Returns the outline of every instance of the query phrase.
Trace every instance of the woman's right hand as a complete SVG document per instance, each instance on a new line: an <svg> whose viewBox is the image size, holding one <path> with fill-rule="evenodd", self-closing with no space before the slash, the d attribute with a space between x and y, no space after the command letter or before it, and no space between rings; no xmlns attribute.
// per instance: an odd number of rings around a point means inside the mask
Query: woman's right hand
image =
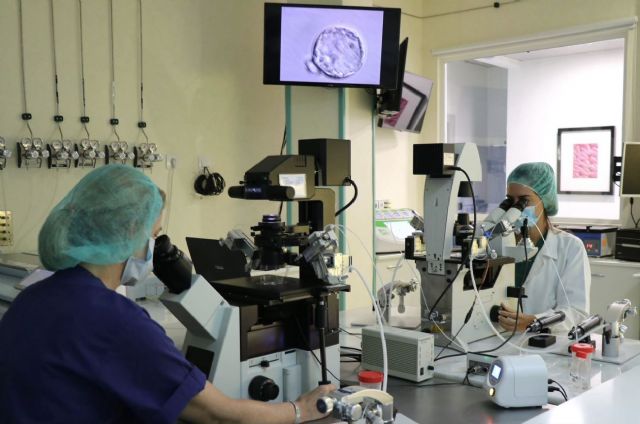
<svg viewBox="0 0 640 424"><path fill-rule="evenodd" d="M329 414L327 413L323 414L319 412L316 405L318 400L319 399L326 396L337 389L335 385L331 384L319 386L313 390L304 394L298 398L295 402L300 409L301 415L301 422L311 421L320 419Z"/></svg>

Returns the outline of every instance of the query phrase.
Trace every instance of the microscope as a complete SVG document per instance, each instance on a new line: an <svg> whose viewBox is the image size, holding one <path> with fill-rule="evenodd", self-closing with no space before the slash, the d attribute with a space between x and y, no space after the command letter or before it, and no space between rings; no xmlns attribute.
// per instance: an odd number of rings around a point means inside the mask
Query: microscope
<svg viewBox="0 0 640 424"><path fill-rule="evenodd" d="M458 197L464 197L471 191L466 176L472 181L479 181L482 175L479 153L476 145L471 143L451 144L415 144L413 151L413 174L426 176L424 191L424 227L423 240L406 239L405 258L414 260L420 274L421 286L427 303L421 303L421 326L424 331L435 333L435 345L442 346L461 328L458 338L467 343L492 336L494 332L481 313L481 308L477 305L471 277L472 272L477 285L481 300L486 310L506 299L507 285L513 285L515 268L513 258L505 255L507 244L515 245L515 238L503 237L503 233L509 233L507 217L502 218L507 210L497 211L487 218L496 222L489 223L486 219L485 230L478 222L476 235L470 225L455 225L458 214ZM493 245L487 246L487 238L482 233L499 225L492 233L496 235ZM412 245L424 244L426 248L423 254L415 253ZM470 270L468 259L470 254L474 256Z"/></svg>
<svg viewBox="0 0 640 424"><path fill-rule="evenodd" d="M207 281L201 275L191 275L191 264L164 235L157 240L154 255L154 274L169 287L159 299L187 329L183 350L186 358L199 367L218 388L230 397L279 402L293 400L320 384L340 384L339 323L338 293L350 290L346 282L349 259L337 251L337 238L331 226L335 221L335 192L329 186L342 185L350 174L349 140L299 140L299 155L268 156L246 172L240 186L229 187L228 196L239 199L297 202L299 224L287 226L278 215L265 215L252 230L253 240L239 231L233 231L212 250L226 249L246 257L250 270L273 271L290 264L299 268L299 278L266 273L254 275L242 268L231 278Z"/></svg>

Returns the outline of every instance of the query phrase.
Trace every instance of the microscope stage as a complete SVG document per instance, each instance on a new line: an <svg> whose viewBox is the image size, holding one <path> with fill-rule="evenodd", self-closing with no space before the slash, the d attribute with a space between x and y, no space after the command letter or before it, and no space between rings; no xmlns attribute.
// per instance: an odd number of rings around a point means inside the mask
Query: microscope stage
<svg viewBox="0 0 640 424"><path fill-rule="evenodd" d="M251 276L220 280L211 282L213 287L229 300L241 301L245 302L248 301L263 304L269 304L280 303L307 298L313 298L318 294L345 290L346 285L329 285L316 281L305 281L295 278L269 274L263 275Z"/></svg>

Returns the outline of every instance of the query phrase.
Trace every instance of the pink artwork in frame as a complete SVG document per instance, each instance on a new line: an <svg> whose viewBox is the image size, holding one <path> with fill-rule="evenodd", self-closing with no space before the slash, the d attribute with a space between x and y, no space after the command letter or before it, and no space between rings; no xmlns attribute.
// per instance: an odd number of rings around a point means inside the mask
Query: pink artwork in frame
<svg viewBox="0 0 640 424"><path fill-rule="evenodd" d="M573 178L589 178L594 179L598 178L598 143L585 143L583 144L575 144L573 147Z"/></svg>

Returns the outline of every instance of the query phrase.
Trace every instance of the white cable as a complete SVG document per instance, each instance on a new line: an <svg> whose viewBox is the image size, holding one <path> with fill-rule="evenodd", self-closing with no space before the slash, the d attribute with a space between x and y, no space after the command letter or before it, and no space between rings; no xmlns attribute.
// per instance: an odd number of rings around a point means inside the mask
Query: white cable
<svg viewBox="0 0 640 424"><path fill-rule="evenodd" d="M387 392L388 363L386 341L384 336L383 321L381 313L374 295L367 285L366 281L363 276L358 269L351 265L350 270L356 272L360 279L367 292L370 296L375 309L378 320L378 324L379 328L382 347L383 359L383 376L382 391Z"/></svg>
<svg viewBox="0 0 640 424"><path fill-rule="evenodd" d="M348 231L355 236L369 257L376 270L377 277L384 286L381 275L375 263L371 254L357 234L345 226L335 224L335 226L341 233L345 239L345 243L350 254L350 249L346 232ZM453 344L456 345L466 352L469 350L468 345L458 339L457 342L446 335L448 334L435 322L433 322L435 326L442 336ZM421 285L420 292L425 305L429 313L431 312L431 308L429 307ZM422 281L414 268L410 267L410 268L416 277L418 282ZM420 321L423 319L420 315Z"/></svg>
<svg viewBox="0 0 640 424"><path fill-rule="evenodd" d="M568 296L562 279L560 276L559 271L555 262L556 261L550 261L553 263L556 274L561 287L567 301L568 312L572 312L567 314L566 314L572 326L575 327L576 325L575 321L573 317L573 312L574 308L572 307ZM534 225L539 232L544 244L546 241L540 229L534 221ZM551 231L553 229L549 228Z"/></svg>
<svg viewBox="0 0 640 424"><path fill-rule="evenodd" d="M472 283L473 288L477 301L480 305L481 311L483 316L491 329L494 333L500 340L506 344L510 345L515 348L522 352L533 353L539 353L540 350L527 349L520 346L506 339L496 330L487 313L478 291L474 275L472 271L472 265L473 257L471 254L469 257L469 267L471 271L469 271L470 276Z"/></svg>
<svg viewBox="0 0 640 424"><path fill-rule="evenodd" d="M171 214L173 193L173 184L175 169L171 163L171 168L169 169L168 180L168 190L165 208L166 212L165 217L165 221L164 230L165 234L168 234Z"/></svg>
<svg viewBox="0 0 640 424"><path fill-rule="evenodd" d="M333 224L335 228L339 230L343 236L346 243L347 237L347 231L349 231L359 242L365 252L369 258L376 272L376 276L380 283L380 287L384 287L384 283L382 279L381 275L375 262L370 252L367 248L363 241L357 236L357 234L345 226L338 224ZM372 301L377 305L377 300ZM367 287L368 293L370 291ZM374 300L376 296L374 293Z"/></svg>

